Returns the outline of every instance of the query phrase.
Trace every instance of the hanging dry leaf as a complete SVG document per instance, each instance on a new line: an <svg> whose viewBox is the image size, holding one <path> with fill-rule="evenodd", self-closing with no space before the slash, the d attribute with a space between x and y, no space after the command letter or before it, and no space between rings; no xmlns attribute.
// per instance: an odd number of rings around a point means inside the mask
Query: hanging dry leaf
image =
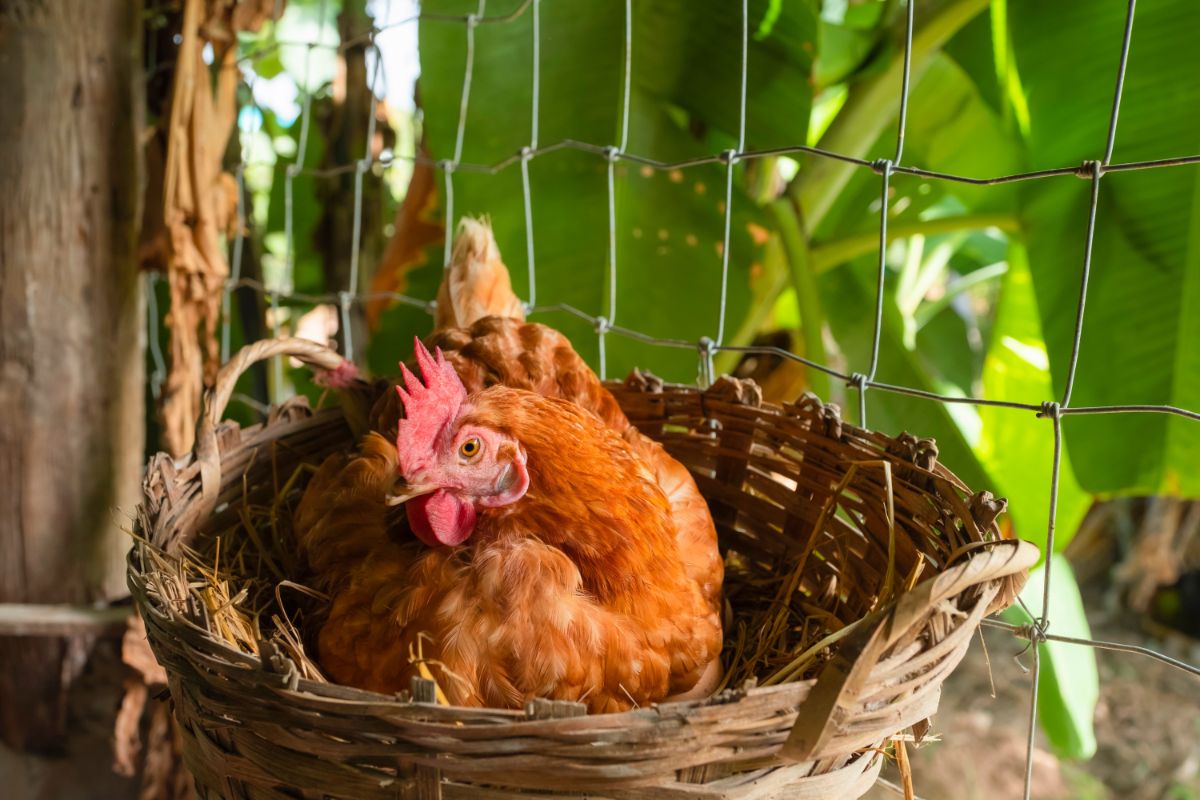
<svg viewBox="0 0 1200 800"><path fill-rule="evenodd" d="M129 616L126 629L122 641L122 661L137 671L145 683L165 685L167 681L166 671L157 661L149 645L144 623L140 616L135 613Z"/></svg>
<svg viewBox="0 0 1200 800"><path fill-rule="evenodd" d="M122 661L135 671L124 680L124 692L114 724L113 741L114 770L121 775L132 776L137 774L139 757L142 751L141 724L144 711L149 698L150 687L165 685L167 678L165 671L155 658L148 643L144 623L138 614L134 613L128 617L126 630L122 638L121 653Z"/></svg>
<svg viewBox="0 0 1200 800"><path fill-rule="evenodd" d="M146 739L146 755L143 763L141 788L138 795L139 800L190 800L194 797L192 776L183 761L181 736L177 729L177 724L166 702L155 702L152 708L149 728Z"/></svg>
<svg viewBox="0 0 1200 800"><path fill-rule="evenodd" d="M137 774L138 759L141 753L142 747L140 724L148 696L147 686L139 678L131 677L124 681L124 692L114 724L113 739L113 771L125 777L131 777Z"/></svg>
<svg viewBox="0 0 1200 800"><path fill-rule="evenodd" d="M176 456L191 449L204 386L212 383L220 364L216 331L219 319L221 295L229 270L221 236L229 232L236 218L236 183L222 168L222 160L236 117L236 91L239 78L234 34L241 29L255 29L283 7L272 0L186 0L171 101L163 179L163 215L165 254L171 301L167 322L171 332L171 362L161 401L164 447ZM218 65L215 91L202 53L206 43L213 43ZM146 256L152 260L154 247L147 247Z"/></svg>
<svg viewBox="0 0 1200 800"><path fill-rule="evenodd" d="M122 661L133 670L123 683L125 689L114 725L113 740L114 771L131 777L141 773L140 800L182 800L192 797L192 779L182 760L181 739L168 703L150 698L167 683L167 673L156 660L148 643L144 621L135 613L129 616L121 648ZM143 741L142 724L148 703L150 707L148 731Z"/></svg>
<svg viewBox="0 0 1200 800"><path fill-rule="evenodd" d="M232 44L236 38L236 32L242 31L257 32L267 19L278 19L286 5L285 0L205 0L205 19L200 32L205 39L216 44Z"/></svg>

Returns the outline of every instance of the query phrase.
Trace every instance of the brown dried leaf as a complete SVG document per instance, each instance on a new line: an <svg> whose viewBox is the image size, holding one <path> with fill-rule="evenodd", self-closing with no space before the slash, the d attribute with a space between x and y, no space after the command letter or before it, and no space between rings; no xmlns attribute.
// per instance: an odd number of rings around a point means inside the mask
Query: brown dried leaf
<svg viewBox="0 0 1200 800"><path fill-rule="evenodd" d="M122 640L122 661L139 672L145 685L166 684L167 676L165 669L158 663L149 645L144 622L138 614L131 614L128 620L128 625Z"/></svg>
<svg viewBox="0 0 1200 800"><path fill-rule="evenodd" d="M148 690L146 684L136 677L129 677L124 682L125 691L114 724L113 754L114 760L113 771L125 777L133 777L137 772L137 760L142 748L140 729L140 722L148 697Z"/></svg>
<svg viewBox="0 0 1200 800"><path fill-rule="evenodd" d="M234 47L224 48L215 95L201 53L205 41L220 41L223 23L228 28L235 5L226 0L190 0L186 1L173 90L164 173L163 210L171 306L166 322L171 331L171 362L162 397L163 443L177 457L191 449L204 386L215 380L219 356L216 331L220 310L220 297L229 271L220 235L229 231L235 217L236 197L232 179L221 168L222 158L236 115L236 87L238 79Z"/></svg>
<svg viewBox="0 0 1200 800"><path fill-rule="evenodd" d="M235 34L242 31L257 32L267 19L278 19L286 6L285 0L205 0L205 18L201 28L201 34L212 43L231 44L235 41Z"/></svg>
<svg viewBox="0 0 1200 800"><path fill-rule="evenodd" d="M137 774L139 757L142 751L141 720L149 698L149 685L165 684L167 680L166 672L156 660L148 642L144 623L138 614L132 613L127 619L127 627L122 639L121 656L123 663L132 668L137 674L128 676L124 682L124 692L114 724L113 737L114 772L129 777Z"/></svg>
<svg viewBox="0 0 1200 800"><path fill-rule="evenodd" d="M186 800L192 797L192 778L182 759L180 735L167 703L159 702L153 706L146 745L146 751L139 800Z"/></svg>

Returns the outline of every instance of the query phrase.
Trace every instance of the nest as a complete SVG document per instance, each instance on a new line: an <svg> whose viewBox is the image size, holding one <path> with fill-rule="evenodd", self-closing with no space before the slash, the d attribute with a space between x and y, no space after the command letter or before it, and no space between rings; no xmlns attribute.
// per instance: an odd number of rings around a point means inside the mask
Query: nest
<svg viewBox="0 0 1200 800"><path fill-rule="evenodd" d="M251 345L222 370L201 425L195 454L176 463L161 453L150 462L135 544L129 556L129 582L157 657L167 670L186 761L202 796L380 798L532 797L679 798L724 797L857 798L875 781L889 743L924 735L944 681L961 659L982 617L1011 604L1038 556L1035 546L1003 537L994 521L1005 505L986 492L972 493L940 463L932 440L876 434L841 421L838 410L809 395L782 407L763 403L754 384L724 377L707 390L665 385L645 374L609 385L630 420L690 469L711 507L727 569L726 676L722 690L707 700L666 703L617 714L587 715L580 704L537 700L521 711L446 707L433 680L415 679L411 692L391 697L328 683L305 644L328 599L297 583L289 521L309 474L326 456L356 444L339 408L312 411L302 399L283 404L263 424L244 429L218 421L238 376L255 360L284 352L326 370L338 366L339 356L310 342L283 340Z"/></svg>

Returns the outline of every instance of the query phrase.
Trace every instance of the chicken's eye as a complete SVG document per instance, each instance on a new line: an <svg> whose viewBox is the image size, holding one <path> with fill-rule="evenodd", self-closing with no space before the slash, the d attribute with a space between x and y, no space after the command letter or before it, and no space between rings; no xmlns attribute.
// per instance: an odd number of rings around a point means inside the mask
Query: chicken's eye
<svg viewBox="0 0 1200 800"><path fill-rule="evenodd" d="M470 459L478 455L482 446L480 440L476 437L471 437L463 442L459 448L459 453L463 458Z"/></svg>

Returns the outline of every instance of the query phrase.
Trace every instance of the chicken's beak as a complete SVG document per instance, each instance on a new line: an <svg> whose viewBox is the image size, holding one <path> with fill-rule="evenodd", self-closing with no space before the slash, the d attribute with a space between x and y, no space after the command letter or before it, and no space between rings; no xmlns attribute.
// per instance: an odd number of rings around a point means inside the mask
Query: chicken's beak
<svg viewBox="0 0 1200 800"><path fill-rule="evenodd" d="M411 484L405 483L402 478L397 484L393 493L389 494L386 498L387 505L394 506L402 504L414 498L432 493L438 490L441 487L431 484Z"/></svg>

